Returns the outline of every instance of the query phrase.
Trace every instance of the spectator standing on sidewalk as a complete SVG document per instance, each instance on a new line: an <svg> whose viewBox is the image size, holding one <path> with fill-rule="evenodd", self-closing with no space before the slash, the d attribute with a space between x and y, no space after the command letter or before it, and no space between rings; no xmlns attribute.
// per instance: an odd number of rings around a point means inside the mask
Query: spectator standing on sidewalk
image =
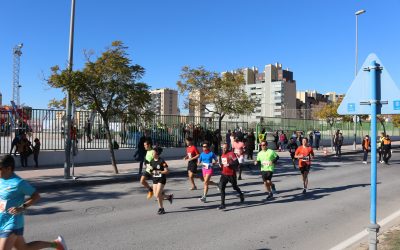
<svg viewBox="0 0 400 250"><path fill-rule="evenodd" d="M23 236L24 230L24 217L23 213L40 199L39 193L29 183L18 176L14 172L15 166L15 162L13 157L9 155L5 155L0 160L0 249L4 250L19 249L40 249L51 248L61 250L67 250L67 247L63 238L60 235L56 240L47 242L43 241L35 241L26 243ZM30 196L26 201L25 196Z"/></svg>
<svg viewBox="0 0 400 250"><path fill-rule="evenodd" d="M145 159L145 158L147 151L145 148L144 144L147 140L152 146L152 140L147 131L146 131L143 133L145 134L140 137L136 152L135 152L134 156L135 160L139 161L139 175L141 175L142 174L143 166Z"/></svg>
<svg viewBox="0 0 400 250"><path fill-rule="evenodd" d="M91 122L89 118L88 118L85 125L85 133L87 138L87 142L90 143L92 141L91 136Z"/></svg>
<svg viewBox="0 0 400 250"><path fill-rule="evenodd" d="M39 139L37 138L35 138L34 143L35 143L33 147L32 146L33 151L35 164L34 168L38 168L38 159L40 151L40 144L41 146Z"/></svg>
<svg viewBox="0 0 400 250"><path fill-rule="evenodd" d="M363 163L366 164L367 164L368 153L370 149L371 145L371 143L370 139L368 135L366 135L363 140L362 142L363 156Z"/></svg>
<svg viewBox="0 0 400 250"><path fill-rule="evenodd" d="M11 155L14 148L15 148L14 152L14 156L16 156L16 152L18 151L18 144L20 140L20 136L17 131L16 133L15 131L15 136L13 140L12 141L11 145L10 154Z"/></svg>
<svg viewBox="0 0 400 250"><path fill-rule="evenodd" d="M321 138L321 134L319 130L316 130L314 131L315 147L318 151L319 149L319 147Z"/></svg>
<svg viewBox="0 0 400 250"><path fill-rule="evenodd" d="M25 133L24 132L21 136L21 138L18 143L17 146L19 154L20 152L21 167L28 167L28 162L27 164L28 158L29 154L30 156L31 150L31 143L27 138Z"/></svg>
<svg viewBox="0 0 400 250"><path fill-rule="evenodd" d="M313 146L314 140L314 135L313 131L310 131L308 135L309 139L309 145L312 149Z"/></svg>
<svg viewBox="0 0 400 250"><path fill-rule="evenodd" d="M377 160L381 163L385 162L383 160L383 142L385 137L385 133L381 133L381 135L377 143L377 148L379 159Z"/></svg>
<svg viewBox="0 0 400 250"><path fill-rule="evenodd" d="M389 161L391 157L391 141L389 135L385 135L383 142L382 149L383 147L383 159L385 163L385 164L389 164Z"/></svg>
<svg viewBox="0 0 400 250"><path fill-rule="evenodd" d="M253 160L253 152L255 148L255 141L256 139L253 131L249 131L247 136L246 138L246 142L245 147L248 161L249 160ZM228 148L229 150L229 147Z"/></svg>

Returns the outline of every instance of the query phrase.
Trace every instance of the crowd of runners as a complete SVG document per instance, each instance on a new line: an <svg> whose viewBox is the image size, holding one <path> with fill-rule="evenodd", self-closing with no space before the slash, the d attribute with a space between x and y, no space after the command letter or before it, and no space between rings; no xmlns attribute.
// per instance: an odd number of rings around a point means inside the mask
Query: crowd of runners
<svg viewBox="0 0 400 250"><path fill-rule="evenodd" d="M264 138L260 138L259 145L260 149L253 161L253 153L256 138L252 132L248 133L245 140L242 133L233 134L228 131L226 142L217 149L211 146L208 141L204 141L201 145L202 150L198 150L192 137L185 138L186 148L186 153L183 159L187 164L188 180L190 185L189 190L197 190L196 179L202 180L203 188L203 194L199 197L199 201L204 203L207 202L207 197L210 186L216 186L220 193L221 199L221 203L218 209L222 210L226 208L225 201L226 192L225 191L227 184L230 183L233 189L237 192L241 203L246 199L237 182L242 179L242 171L245 166L253 165L260 170L262 181L266 191L265 201L271 200L276 192L275 186L272 180L277 162L279 161L279 157L275 150L268 148L268 143ZM158 202L158 214L164 214L165 210L163 204L163 200L168 200L171 204L174 198L173 194L167 194L163 191L167 181L168 169L168 165L160 156L162 149L157 146L153 146L151 138L146 135L141 138L140 143L143 143L136 154L139 155L140 166L139 170L141 175L140 182L148 191L147 199L151 199L153 195ZM285 148L280 148L280 150L288 150L292 159L293 167L298 169L302 176L303 194L307 193L308 181L308 176L311 166L311 161L315 156L312 148L309 144L308 138L301 138L301 145L293 136L290 141L285 143ZM219 180L212 180L216 169L220 170L221 174ZM245 163L246 156L253 164ZM149 185L148 180L153 180L153 186Z"/></svg>

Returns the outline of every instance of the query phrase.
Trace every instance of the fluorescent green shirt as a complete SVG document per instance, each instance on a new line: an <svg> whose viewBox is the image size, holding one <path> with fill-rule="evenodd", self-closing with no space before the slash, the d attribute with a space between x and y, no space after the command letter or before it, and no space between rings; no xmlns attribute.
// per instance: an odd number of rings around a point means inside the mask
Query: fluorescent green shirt
<svg viewBox="0 0 400 250"><path fill-rule="evenodd" d="M260 151L257 155L257 161L261 162L261 171L274 171L275 165L273 162L277 157L278 156L275 151L271 150L272 149L268 149L265 151Z"/></svg>
<svg viewBox="0 0 400 250"><path fill-rule="evenodd" d="M154 150L148 150L145 157L146 168L146 172L151 173L152 169L152 166L151 168L150 163L154 158L153 153L154 155Z"/></svg>

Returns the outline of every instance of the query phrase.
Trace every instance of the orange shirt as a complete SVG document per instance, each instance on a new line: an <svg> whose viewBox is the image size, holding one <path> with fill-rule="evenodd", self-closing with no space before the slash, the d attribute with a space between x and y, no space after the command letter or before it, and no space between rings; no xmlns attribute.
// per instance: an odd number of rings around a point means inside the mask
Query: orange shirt
<svg viewBox="0 0 400 250"><path fill-rule="evenodd" d="M310 166L311 164L311 157L309 156L314 155L314 153L312 147L307 147L301 146L296 149L295 156L302 155L303 157L304 158L299 158L299 167L301 168L305 166Z"/></svg>

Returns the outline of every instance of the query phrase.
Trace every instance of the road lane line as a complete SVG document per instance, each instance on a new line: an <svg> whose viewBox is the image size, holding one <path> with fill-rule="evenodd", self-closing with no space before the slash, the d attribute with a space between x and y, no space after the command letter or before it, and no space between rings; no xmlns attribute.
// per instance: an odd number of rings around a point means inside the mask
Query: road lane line
<svg viewBox="0 0 400 250"><path fill-rule="evenodd" d="M364 237L368 236L369 231L368 233L367 229L364 230L357 234L344 241L330 249L331 250L341 250L346 248L360 240ZM385 218L379 222L377 223L382 227L383 227L390 222L398 217L400 217L400 210L398 210L398 211Z"/></svg>

